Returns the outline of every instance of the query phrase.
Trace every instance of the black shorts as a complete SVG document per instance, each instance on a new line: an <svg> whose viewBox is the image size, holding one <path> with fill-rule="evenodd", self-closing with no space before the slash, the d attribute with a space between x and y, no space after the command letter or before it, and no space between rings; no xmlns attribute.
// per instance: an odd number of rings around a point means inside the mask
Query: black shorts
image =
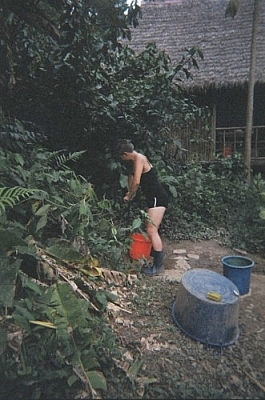
<svg viewBox="0 0 265 400"><path fill-rule="evenodd" d="M150 196L146 199L147 201L147 207L150 208L163 207L167 208L168 206L168 201L169 201L167 193L163 190L162 192L162 190L154 196Z"/></svg>

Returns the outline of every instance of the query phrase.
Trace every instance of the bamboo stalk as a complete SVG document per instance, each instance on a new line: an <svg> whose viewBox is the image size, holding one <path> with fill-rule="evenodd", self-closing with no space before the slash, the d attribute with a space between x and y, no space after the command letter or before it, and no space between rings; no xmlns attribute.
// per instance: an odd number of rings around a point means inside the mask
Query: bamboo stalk
<svg viewBox="0 0 265 400"><path fill-rule="evenodd" d="M249 377L249 379L253 382L265 393L265 386L264 386L258 381L250 374L246 371L242 371Z"/></svg>

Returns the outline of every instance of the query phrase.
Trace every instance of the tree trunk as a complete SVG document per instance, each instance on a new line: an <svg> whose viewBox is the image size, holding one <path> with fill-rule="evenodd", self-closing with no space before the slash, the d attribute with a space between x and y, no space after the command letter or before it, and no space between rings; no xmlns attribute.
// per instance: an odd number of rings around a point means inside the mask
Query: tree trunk
<svg viewBox="0 0 265 400"><path fill-rule="evenodd" d="M249 78L248 89L247 110L246 121L245 144L245 150L244 159L245 163L247 184L250 184L251 180L251 144L252 136L253 114L254 91L255 83L256 61L256 45L257 39L258 17L260 0L254 0L253 21L252 29L251 48L250 61Z"/></svg>

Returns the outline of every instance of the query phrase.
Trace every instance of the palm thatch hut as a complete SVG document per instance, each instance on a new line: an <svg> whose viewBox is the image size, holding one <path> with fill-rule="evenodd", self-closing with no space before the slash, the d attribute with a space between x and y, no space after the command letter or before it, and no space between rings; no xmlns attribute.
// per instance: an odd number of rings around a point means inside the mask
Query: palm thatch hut
<svg viewBox="0 0 265 400"><path fill-rule="evenodd" d="M142 51L147 44L155 42L159 49L166 52L174 64L181 60L184 48L199 47L203 53L204 59L199 62L199 70L193 70L193 79L185 82L185 87L196 96L199 105L208 105L211 110L210 139L206 148L201 149L206 159L214 159L219 154L229 155L235 151L243 153L247 105L247 94L250 64L253 10L254 0L243 0L235 18L225 17L227 0L197 0L141 1L142 17L137 28L132 31L132 39L129 45L137 52ZM265 2L261 1L258 25L256 67L254 102L252 144L252 163L265 163ZM209 134L201 131L201 135L206 138ZM186 131L184 136L188 136Z"/></svg>

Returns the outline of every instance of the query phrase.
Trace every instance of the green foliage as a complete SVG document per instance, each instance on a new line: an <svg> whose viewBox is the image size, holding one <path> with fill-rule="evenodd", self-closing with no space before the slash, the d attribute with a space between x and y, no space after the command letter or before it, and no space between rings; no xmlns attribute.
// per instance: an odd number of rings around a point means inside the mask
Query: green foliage
<svg viewBox="0 0 265 400"><path fill-rule="evenodd" d="M113 219L115 214L112 208L112 201L105 198L99 199L96 194L92 185L83 176L77 176L67 164L79 159L84 152L82 151L67 154L61 151L49 152L44 148L31 145L27 142L27 156L25 160L22 152L18 158L16 152L6 150L2 152L2 161L0 171L3 177L2 182L9 185L0 189L0 202L3 213L2 217L5 228L13 227L17 220L26 226L15 227L23 238L30 236L46 245L60 238L69 243L73 243L76 237L81 237L92 254L107 259L112 254L113 265L118 265L122 247L120 237L124 235L124 230L119 230L114 226ZM12 210L5 210L6 206L13 206L19 203L19 207Z"/></svg>
<svg viewBox="0 0 265 400"><path fill-rule="evenodd" d="M236 156L232 161L221 160L217 163L199 164L193 162L189 165L183 167L178 178L178 190L181 194L181 201L178 205L182 208L185 207L185 211L191 215L196 209L197 214L201 215L202 221L208 223L209 226L217 224L217 225L227 217L229 211L228 208L232 200L233 204L238 204L239 197L237 196L238 190L242 191L242 184L244 181L243 169L237 170L240 163Z"/></svg>
<svg viewBox="0 0 265 400"><path fill-rule="evenodd" d="M260 213L264 205L264 199L263 194L265 187L265 182L259 173L253 178L250 186L246 188L246 192L242 194L245 196L241 198L239 207L233 209L233 213L229 217L229 225L228 225L231 241L234 246L241 245L239 246L249 252L258 252L264 254L265 252L265 221L259 217L261 217Z"/></svg>
<svg viewBox="0 0 265 400"><path fill-rule="evenodd" d="M263 221L265 218L265 185L264 180L263 180L261 175L259 173L253 180L253 187L254 187L256 192L260 194L260 203L259 216Z"/></svg>
<svg viewBox="0 0 265 400"><path fill-rule="evenodd" d="M76 0L55 2L51 0L45 1L4 1L1 5L1 31L0 62L1 83L4 87L0 105L7 114L23 119L25 115L31 115L32 120L47 132L53 148L67 147L73 149L85 148L91 141L91 136L95 136L95 142L103 130L97 128L104 122L106 135L106 123L110 122L109 109L113 109L108 81L111 74L113 55L120 46L119 38L130 38L130 25L137 26L140 9L136 2L129 4L124 0L115 1L105 0L100 2L88 0Z"/></svg>
<svg viewBox="0 0 265 400"><path fill-rule="evenodd" d="M1 255L0 258L0 275L1 283L0 301L0 305L6 307L12 307L14 299L15 293L16 283L17 277L21 264L21 260L16 260L5 257Z"/></svg>
<svg viewBox="0 0 265 400"><path fill-rule="evenodd" d="M79 380L83 381L84 391L89 398L95 397L97 389L106 390L106 382L102 370L102 360L109 357L103 350L105 346L110 353L117 354L116 340L106 325L103 317L92 315L87 301L78 299L69 285L65 283L59 283L46 287L41 287L36 284L29 285L25 278L23 282L24 292L24 298L15 302L12 320L20 331L23 338L23 348L17 350L17 360L12 359L12 350L5 351L0 363L1 380L5 379L5 395L9 398L18 382L20 387L19 396L33 399L53 396L54 399L69 398L71 392L76 386Z"/></svg>
<svg viewBox="0 0 265 400"><path fill-rule="evenodd" d="M106 154L110 154L118 139L126 134L132 138L139 148L155 153L164 147L165 131L168 125L179 126L186 124L202 112L179 88L174 82L179 82L190 77L192 68L198 68L198 59L204 57L198 48L186 49L181 60L176 65L172 65L168 55L159 51L154 43L147 46L141 54L137 54L128 46L120 42L120 38L130 38L130 26L137 26L141 11L136 2L116 1L105 0L101 2L84 0L63 1L55 4L53 0L33 2L20 0L3 3L3 24L4 28L1 48L4 62L0 67L5 89L0 105L6 114L20 120L29 115L33 121L49 139L49 145L52 150L60 148L76 151L88 149L86 156L76 166L76 170L85 177L90 176L95 183L112 184L117 178L110 173L111 166L106 163ZM14 82L8 86L9 76L13 77Z"/></svg>
<svg viewBox="0 0 265 400"><path fill-rule="evenodd" d="M17 154L17 148L23 145L23 140L18 140L17 146L6 147L1 150L2 161L0 168L3 183L8 185L0 188L1 219L0 242L1 318L0 343L1 357L0 366L1 382L6 398L11 397L19 392L22 398L40 398L45 395L55 398L69 398L83 387L88 396L97 397L96 390L106 390L106 383L103 372L105 363L111 362L112 353L118 356L116 340L105 322L104 314L109 301L114 301L113 295L107 291L91 289L82 282L100 277L100 268L113 266L117 269L122 262L120 257L124 249L124 235L130 228L117 228L114 223L114 213L111 201L104 198L99 199L90 183L83 176L77 176L68 164L76 161L84 152L67 153L55 151L50 153L43 147L35 145L34 140L25 144L26 150ZM58 269L60 265L65 265L78 271L80 280L67 279L68 284L61 284L47 260ZM14 349L10 348L8 338L4 333L9 328L10 321L20 339L19 348ZM79 293L79 285L85 286L86 300L78 297L73 288ZM6 124L5 138L10 137L8 129L13 129L13 124ZM23 136L23 123L21 123L21 135ZM34 133L28 136L34 138Z"/></svg>
<svg viewBox="0 0 265 400"><path fill-rule="evenodd" d="M260 212L262 208L262 193L264 189L264 181L260 175L254 177L251 187L245 184L244 164L241 155L235 154L229 159L221 158L217 161L210 163L191 163L180 165L176 171L174 184L175 192L171 190L174 196L168 210L164 227L165 234L175 239L204 239L221 236L226 244L254 252L264 252L265 223L260 218Z"/></svg>

